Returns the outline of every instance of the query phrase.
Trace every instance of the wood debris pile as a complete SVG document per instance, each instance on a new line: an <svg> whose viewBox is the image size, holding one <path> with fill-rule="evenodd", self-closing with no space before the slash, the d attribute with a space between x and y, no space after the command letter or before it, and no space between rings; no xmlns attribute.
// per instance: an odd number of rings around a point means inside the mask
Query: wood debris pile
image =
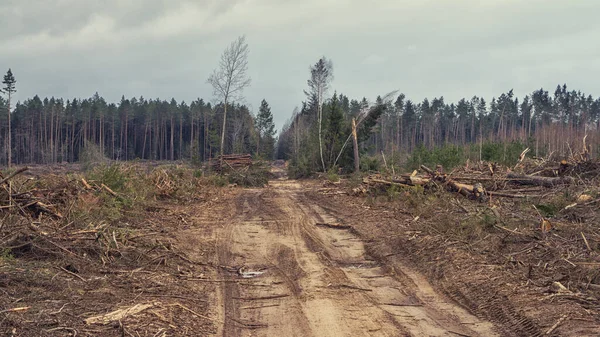
<svg viewBox="0 0 600 337"><path fill-rule="evenodd" d="M175 182L167 172L166 170L162 169L155 169L151 174L151 179L155 186L156 193L159 198L165 198L173 196L177 190L177 185Z"/></svg>
<svg viewBox="0 0 600 337"><path fill-rule="evenodd" d="M233 154L229 155L218 156L217 158L213 158L210 163L211 167L214 171L220 172L224 170L230 169L236 171L236 170L247 169L252 165L252 159L250 154Z"/></svg>
<svg viewBox="0 0 600 337"><path fill-rule="evenodd" d="M40 175L35 167L0 172L0 310L3 314L0 324L0 335L29 336L104 335L103 331L111 335L156 335L156 325L148 326L152 309L158 310L167 317L176 317L180 323L183 310L203 320L188 318L191 331L208 331L211 326L210 318L200 317L205 300L195 292L193 297L184 294L200 289L180 281L182 276L204 275L205 264L187 257L186 252L177 248L176 233L191 225L190 215L182 211L181 202L154 203L151 196L171 195L177 190L177 196L184 195L190 185L201 197L213 192L209 181L194 179L196 172L175 166L164 168L133 167L129 165L102 167L94 172L57 174L48 166ZM164 326L159 332L177 328L162 321ZM179 332L170 335L188 335L183 329ZM114 330L115 320L122 331Z"/></svg>
<svg viewBox="0 0 600 337"><path fill-rule="evenodd" d="M0 213L7 214L14 210L20 214L32 217L36 219L42 214L46 214L59 219L63 216L54 209L53 205L40 197L40 191L27 188L27 180L13 183L13 178L28 170L26 166L13 172L5 177L0 171Z"/></svg>
<svg viewBox="0 0 600 337"><path fill-rule="evenodd" d="M24 167L5 177L0 172L0 224L0 251L13 257L28 256L39 258L52 258L69 259L83 253L101 255L118 246L114 233L106 222L75 225L74 216L80 213L84 217L102 204L104 199L123 200L120 195L104 184L79 178L55 175L45 176L42 180L38 177L22 175L29 169Z"/></svg>
<svg viewBox="0 0 600 337"><path fill-rule="evenodd" d="M567 186L597 186L597 182L600 181L600 162L584 161L567 161L553 162L529 159L525 161L521 160L516 166L511 168L492 163L481 162L473 166L467 164L447 173L438 165L435 170L421 164L420 172L416 170L411 173L385 178L380 175L372 175L363 179L363 185L353 189L353 194L365 194L368 190L384 186L410 187L422 186L425 190L442 187L448 191L460 194L468 198L483 201L496 197L515 198L531 198L540 197L557 189ZM600 202L600 198L589 196L584 196L581 201L588 205Z"/></svg>

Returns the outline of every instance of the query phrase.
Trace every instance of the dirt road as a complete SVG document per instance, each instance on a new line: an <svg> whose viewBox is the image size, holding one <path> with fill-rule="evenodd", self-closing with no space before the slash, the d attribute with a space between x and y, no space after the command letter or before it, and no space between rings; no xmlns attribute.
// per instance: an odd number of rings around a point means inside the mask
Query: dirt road
<svg viewBox="0 0 600 337"><path fill-rule="evenodd" d="M349 224L343 224L322 208L304 196L304 186L293 180L271 181L269 188L244 190L236 199L234 216L214 232L217 254L219 287L214 299L216 321L221 323L217 335L234 336L498 336L491 323L479 320L434 291L423 277L400 262L393 267L381 264L366 253L364 244Z"/></svg>

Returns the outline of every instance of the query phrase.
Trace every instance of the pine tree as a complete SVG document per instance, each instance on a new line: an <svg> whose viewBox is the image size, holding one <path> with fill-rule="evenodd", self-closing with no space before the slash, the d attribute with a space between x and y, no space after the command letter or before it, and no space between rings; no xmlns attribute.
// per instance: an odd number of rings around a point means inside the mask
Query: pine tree
<svg viewBox="0 0 600 337"><path fill-rule="evenodd" d="M343 133L344 115L342 109L337 93L334 94L328 105L327 120L326 129L324 138L325 138L326 153L328 154L328 163L329 169L333 165L335 158L341 147L342 138L344 138Z"/></svg>
<svg viewBox="0 0 600 337"><path fill-rule="evenodd" d="M275 140L274 141L274 136L276 132L272 113L267 101L263 99L257 115L255 124L257 129L257 149L256 151L257 155L267 157L265 158L270 158L273 156ZM262 142L262 148L260 147Z"/></svg>
<svg viewBox="0 0 600 337"><path fill-rule="evenodd" d="M7 105L8 121L8 144L7 165L9 169L11 167L12 157L12 146L11 141L12 137L11 128L11 98L12 94L16 91L15 87L16 81L14 77L10 68L9 68L6 75L4 77L2 82L5 86L4 88L0 89L0 91L5 92L8 97Z"/></svg>

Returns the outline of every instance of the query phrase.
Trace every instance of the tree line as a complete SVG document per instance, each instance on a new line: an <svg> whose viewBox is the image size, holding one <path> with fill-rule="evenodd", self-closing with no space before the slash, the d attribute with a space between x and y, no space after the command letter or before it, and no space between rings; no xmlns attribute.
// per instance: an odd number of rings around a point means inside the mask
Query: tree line
<svg viewBox="0 0 600 337"><path fill-rule="evenodd" d="M35 96L11 106L11 96L16 90L16 80L10 68L4 77L3 88L6 98L0 96L0 142L4 155L0 157L0 164L9 166L12 162L20 164L35 163L43 164L78 161L84 148L91 144L98 147L103 155L114 160L174 160L189 159L202 162L223 153L249 153L261 158L272 159L274 151L276 131L270 106L266 100L262 100L258 113L254 115L245 104L236 104L234 100L243 98L241 91L251 83L247 75L248 46L243 36L232 43L223 53L219 66L207 80L214 87L214 95L220 103L214 105L199 98L188 104L184 101L138 98L123 98L117 103L110 103L97 93L91 97L82 99L42 98Z"/></svg>
<svg viewBox="0 0 600 337"><path fill-rule="evenodd" d="M223 104L212 105L202 99L197 99L191 103L153 99L123 97L119 103L109 103L102 97L96 94L89 98L65 100L60 98L41 98L37 96L17 103L11 114L12 162L20 164L33 163L44 164L62 162L77 162L81 151L89 143L96 144L104 155L115 160L145 159L150 160L178 160L182 159L207 160L221 152L220 134L222 129ZM226 128L225 152L248 153L271 159L275 140L274 135L272 116L268 103L263 99L258 115L254 117L246 105L228 104L230 120ZM3 153L8 154L8 114L2 113L0 141L4 149ZM0 98L0 111L7 111L7 101ZM0 161L5 166L8 160L5 154Z"/></svg>
<svg viewBox="0 0 600 337"><path fill-rule="evenodd" d="M493 98L488 102L482 97L463 98L455 102L447 102L444 97L426 98L417 103L409 99L402 93L394 93L392 98L378 96L373 103L364 98L352 99L341 93L334 92L327 100L323 96L329 87L329 80L333 75L332 62L323 57L310 68L306 98L300 108L296 108L280 133L277 151L279 157L292 160L293 169L300 175L316 171L324 171L334 168L353 169L352 146L345 145L351 132L351 120L369 116L369 122L358 128L359 149L362 157L361 166L369 168L369 157L377 156L395 163L406 161L415 150L432 149L448 146L470 148L466 156L472 160L486 159L486 144L504 144L505 149L510 143L518 143L525 147L530 147L532 155L541 156L553 153L564 155L582 150L582 140L587 134L587 149L592 156L600 156L600 99L568 88L566 84L558 85L552 93L542 88L518 99L512 89Z"/></svg>
<svg viewBox="0 0 600 337"><path fill-rule="evenodd" d="M190 103L140 97L122 98L118 103L109 103L97 93L91 97L82 99L42 98L36 96L14 104L11 99L16 90L16 80L10 68L3 78L0 99L0 145L4 155L0 156L0 164L78 162L82 149L94 143L106 157L116 160L207 160L223 153L250 153L258 157L290 159L298 175L341 168L350 171L355 170L356 158L361 157L359 167L370 168L376 155L395 164L405 161L415 150L434 149L446 146L469 148L468 158L474 160L486 159L486 144L504 144L506 154L506 144L517 143L532 148L532 155L567 154L581 147L581 140L587 135L588 150L592 156L600 156L600 99L568 88L566 84L558 85L552 93L542 88L520 98L511 90L487 101L482 97L463 98L455 102L447 102L443 96L416 102L397 92L378 97L372 102L364 98L351 98L330 88L333 77L333 63L324 56L309 68L305 101L294 111L276 139L272 111L265 99L255 116L246 105L234 103L243 99L243 90L251 84L247 73L249 48L243 36L230 44L223 53L218 66L206 81L213 86L216 105L199 98ZM357 153L353 154L352 125L353 119L356 124Z"/></svg>

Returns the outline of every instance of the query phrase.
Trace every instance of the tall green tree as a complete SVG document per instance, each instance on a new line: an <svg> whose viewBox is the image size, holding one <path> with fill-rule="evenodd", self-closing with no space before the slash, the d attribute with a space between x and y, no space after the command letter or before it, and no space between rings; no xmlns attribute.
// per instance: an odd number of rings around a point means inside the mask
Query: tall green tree
<svg viewBox="0 0 600 337"><path fill-rule="evenodd" d="M328 105L327 118L327 125L324 138L325 142L328 164L328 168L332 167L336 158L335 157L340 150L344 135L343 133L344 129L344 114L337 93L334 94Z"/></svg>
<svg viewBox="0 0 600 337"><path fill-rule="evenodd" d="M273 120L273 115L267 101L263 99L260 106L259 111L257 115L255 124L257 129L257 149L256 151L259 156L264 156L267 158L271 158L273 154L275 141L274 138L276 132L275 127ZM261 149L261 143L263 144Z"/></svg>
<svg viewBox="0 0 600 337"><path fill-rule="evenodd" d="M11 141L12 137L11 124L11 98L12 94L16 92L16 81L11 69L9 68L6 74L3 79L4 88L0 89L1 91L7 94L8 98L7 102L8 124L8 132L7 165L9 169L11 167L12 157L12 145Z"/></svg>

